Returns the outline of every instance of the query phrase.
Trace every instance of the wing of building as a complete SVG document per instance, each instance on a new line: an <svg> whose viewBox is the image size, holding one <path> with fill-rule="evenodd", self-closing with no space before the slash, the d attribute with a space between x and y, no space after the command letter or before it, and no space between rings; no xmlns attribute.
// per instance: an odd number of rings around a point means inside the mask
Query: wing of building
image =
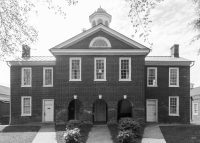
<svg viewBox="0 0 200 143"><path fill-rule="evenodd" d="M70 39L67 40L50 49L53 57L34 57L30 56L30 48L23 46L23 50L22 57L12 61L8 61L11 67L11 122L13 124L26 118L28 122L54 122L58 123L72 119L76 119L93 123L110 123L117 122L120 117L131 117L141 122L168 122L189 123L190 119L189 99L190 95L190 67L192 61L179 57L179 45L176 44L172 46L170 56L162 57L158 56L152 57L148 57L150 49L110 28L112 16L103 9L100 8L89 17L91 28Z"/></svg>

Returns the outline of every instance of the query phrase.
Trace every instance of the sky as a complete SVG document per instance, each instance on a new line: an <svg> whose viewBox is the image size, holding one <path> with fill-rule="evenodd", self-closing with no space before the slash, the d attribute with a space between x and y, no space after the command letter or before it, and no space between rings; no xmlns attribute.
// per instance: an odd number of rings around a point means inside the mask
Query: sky
<svg viewBox="0 0 200 143"><path fill-rule="evenodd" d="M38 16L32 14L28 22L31 24L39 31L39 38L38 42L31 46L31 56L51 56L49 49L74 36L82 32L82 28L90 29L91 25L89 21L89 16L96 10L101 6L104 9L112 16L112 20L110 26L113 29L126 36L130 38L134 34L134 30L131 24L131 19L127 16L130 9L129 4L124 0L88 0L84 1L78 0L78 3L74 6L68 6L67 3L60 0L59 4L66 13L66 18L54 13L54 10L48 10L48 8L42 5L37 5ZM152 51L148 56L170 56L170 48L175 44L179 44L179 56L188 59L195 62L190 71L190 81L196 87L200 86L200 54L198 57L197 52L200 47L200 40L192 44L189 43L195 34L196 34L191 25L189 25L195 17L195 5L189 0L165 0L158 4L155 9L152 10L150 16L152 23L150 26L152 32L149 34L149 39L152 44L153 42ZM0 85L10 86L10 68L6 62L0 62ZM150 46L146 43L144 43L144 40L138 36L134 36L134 40L148 47Z"/></svg>

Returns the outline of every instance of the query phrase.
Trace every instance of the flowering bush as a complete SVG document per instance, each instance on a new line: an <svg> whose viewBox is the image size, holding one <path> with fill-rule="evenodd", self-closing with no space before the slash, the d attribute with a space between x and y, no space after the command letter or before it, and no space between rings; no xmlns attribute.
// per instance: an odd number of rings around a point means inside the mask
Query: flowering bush
<svg viewBox="0 0 200 143"><path fill-rule="evenodd" d="M122 143L135 143L137 142L133 139L137 136L130 130L126 130L124 131L119 131L119 133L117 137L119 142Z"/></svg>
<svg viewBox="0 0 200 143"><path fill-rule="evenodd" d="M80 129L76 128L72 129L69 130L67 129L63 136L66 142L67 143L77 143L81 142L79 141L81 136L80 131Z"/></svg>
<svg viewBox="0 0 200 143"><path fill-rule="evenodd" d="M82 122L78 120L71 120L67 123L66 128L69 130L76 128L80 128L82 126Z"/></svg>
<svg viewBox="0 0 200 143"><path fill-rule="evenodd" d="M139 135L140 128L141 128L138 122L131 118L125 117L127 118L122 118L119 120L119 124L118 127L119 131L124 131L129 130L133 132L136 136Z"/></svg>

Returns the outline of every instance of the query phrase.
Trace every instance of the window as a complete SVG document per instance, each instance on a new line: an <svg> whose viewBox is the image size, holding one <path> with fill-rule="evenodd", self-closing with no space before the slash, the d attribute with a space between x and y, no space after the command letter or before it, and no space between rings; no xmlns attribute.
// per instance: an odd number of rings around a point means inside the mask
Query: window
<svg viewBox="0 0 200 143"><path fill-rule="evenodd" d="M70 58L70 81L81 81L81 58Z"/></svg>
<svg viewBox="0 0 200 143"><path fill-rule="evenodd" d="M53 86L53 68L52 67L48 68L47 67L43 68L43 86L46 87Z"/></svg>
<svg viewBox="0 0 200 143"><path fill-rule="evenodd" d="M169 68L169 87L178 87L179 85L179 68Z"/></svg>
<svg viewBox="0 0 200 143"><path fill-rule="evenodd" d="M101 47L104 48L111 48L111 44L108 39L104 37L99 36L94 38L93 38L91 42L90 43L89 47L92 48L97 48Z"/></svg>
<svg viewBox="0 0 200 143"><path fill-rule="evenodd" d="M122 81L131 81L131 58L120 58L120 63L119 61L120 65L120 68L119 66L120 70L119 72L120 76L119 74L119 80Z"/></svg>
<svg viewBox="0 0 200 143"><path fill-rule="evenodd" d="M21 97L21 115L24 116L31 116L31 107L32 109L31 105L32 107L31 102L31 97L29 96L23 96L25 97Z"/></svg>
<svg viewBox="0 0 200 143"><path fill-rule="evenodd" d="M198 103L193 103L193 115L198 115Z"/></svg>
<svg viewBox="0 0 200 143"><path fill-rule="evenodd" d="M148 68L147 69L147 86L149 87L153 86L157 86L157 68L150 67Z"/></svg>
<svg viewBox="0 0 200 143"><path fill-rule="evenodd" d="M32 77L32 75L31 68L22 68L22 77L21 75L22 79L22 83L21 81L22 84L22 87L31 87Z"/></svg>
<svg viewBox="0 0 200 143"><path fill-rule="evenodd" d="M97 81L106 81L106 58L95 58L95 69L94 74L95 72L94 76L95 74L94 80Z"/></svg>
<svg viewBox="0 0 200 143"><path fill-rule="evenodd" d="M172 116L179 116L179 97L175 96L171 97L169 97L169 115Z"/></svg>

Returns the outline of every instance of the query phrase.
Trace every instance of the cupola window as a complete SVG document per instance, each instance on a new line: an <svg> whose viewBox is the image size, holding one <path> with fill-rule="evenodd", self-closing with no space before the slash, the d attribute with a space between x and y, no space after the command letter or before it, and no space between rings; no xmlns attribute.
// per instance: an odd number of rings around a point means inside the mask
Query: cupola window
<svg viewBox="0 0 200 143"><path fill-rule="evenodd" d="M102 19L98 19L97 24L103 24L103 20Z"/></svg>
<svg viewBox="0 0 200 143"><path fill-rule="evenodd" d="M111 46L110 42L109 41L109 40L104 37L97 37L93 39L90 43L89 47L103 47L106 48L104 47L110 48Z"/></svg>

